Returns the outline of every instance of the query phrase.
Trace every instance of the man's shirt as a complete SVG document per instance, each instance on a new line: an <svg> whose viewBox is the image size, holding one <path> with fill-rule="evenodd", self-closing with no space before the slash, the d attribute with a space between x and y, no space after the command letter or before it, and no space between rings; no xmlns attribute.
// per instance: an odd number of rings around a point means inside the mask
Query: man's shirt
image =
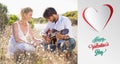
<svg viewBox="0 0 120 64"><path fill-rule="evenodd" d="M61 16L59 15L58 21L55 22L57 23L48 21L46 28L42 31L42 36L44 33L45 35L48 30L57 29L55 30L60 31L64 29L69 29L69 33L68 34L69 36L74 38L72 34L72 24L69 18L65 17L66 16Z"/></svg>

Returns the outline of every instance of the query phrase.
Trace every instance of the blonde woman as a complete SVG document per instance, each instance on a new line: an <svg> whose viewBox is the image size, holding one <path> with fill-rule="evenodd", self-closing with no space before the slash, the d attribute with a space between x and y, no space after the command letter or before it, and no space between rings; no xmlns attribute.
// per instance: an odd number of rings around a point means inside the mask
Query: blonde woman
<svg viewBox="0 0 120 64"><path fill-rule="evenodd" d="M7 54L8 58L11 54L14 54L14 52L19 50L20 51L35 52L35 47L33 47L39 45L40 41L40 40L35 39L32 32L31 27L28 22L28 20L29 22L32 17L33 10L29 7L25 7L27 8L23 8L21 11L21 20L15 22L12 26L12 35L9 41L8 50ZM32 45L31 43L32 41Z"/></svg>

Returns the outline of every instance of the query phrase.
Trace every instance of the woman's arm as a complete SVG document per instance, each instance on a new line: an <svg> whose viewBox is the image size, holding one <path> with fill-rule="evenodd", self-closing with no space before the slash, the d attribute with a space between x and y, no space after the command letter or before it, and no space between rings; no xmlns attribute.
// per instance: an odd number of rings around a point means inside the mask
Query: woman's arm
<svg viewBox="0 0 120 64"><path fill-rule="evenodd" d="M13 35L16 42L20 43L24 42L26 41L24 41L19 38L18 31L18 27L17 23L14 23L12 26L13 31Z"/></svg>
<svg viewBox="0 0 120 64"><path fill-rule="evenodd" d="M40 39L35 38L32 32L32 29L30 25L29 28L29 33L31 38L33 42L32 44L35 46L39 45L41 41Z"/></svg>

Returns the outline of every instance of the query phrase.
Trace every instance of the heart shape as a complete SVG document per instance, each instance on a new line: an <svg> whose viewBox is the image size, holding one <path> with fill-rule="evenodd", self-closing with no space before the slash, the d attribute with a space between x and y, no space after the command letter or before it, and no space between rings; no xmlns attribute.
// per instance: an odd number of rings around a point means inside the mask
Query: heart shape
<svg viewBox="0 0 120 64"><path fill-rule="evenodd" d="M108 4L105 4L98 9L97 10L91 7L87 8L85 8L82 14L83 19L96 31L98 32L104 29L107 25L113 13L113 7L112 6Z"/></svg>

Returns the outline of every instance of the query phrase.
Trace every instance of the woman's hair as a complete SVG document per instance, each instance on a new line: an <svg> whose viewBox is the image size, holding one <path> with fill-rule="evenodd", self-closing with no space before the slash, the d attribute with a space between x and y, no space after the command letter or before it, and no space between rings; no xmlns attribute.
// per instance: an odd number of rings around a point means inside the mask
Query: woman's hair
<svg viewBox="0 0 120 64"><path fill-rule="evenodd" d="M30 12L33 12L32 8L28 7L24 8L21 10L21 15L23 18L25 13L26 14Z"/></svg>
<svg viewBox="0 0 120 64"><path fill-rule="evenodd" d="M54 9L55 8L49 7L46 9L45 10L43 14L43 17L47 18L53 15L53 14L57 14L56 10Z"/></svg>

